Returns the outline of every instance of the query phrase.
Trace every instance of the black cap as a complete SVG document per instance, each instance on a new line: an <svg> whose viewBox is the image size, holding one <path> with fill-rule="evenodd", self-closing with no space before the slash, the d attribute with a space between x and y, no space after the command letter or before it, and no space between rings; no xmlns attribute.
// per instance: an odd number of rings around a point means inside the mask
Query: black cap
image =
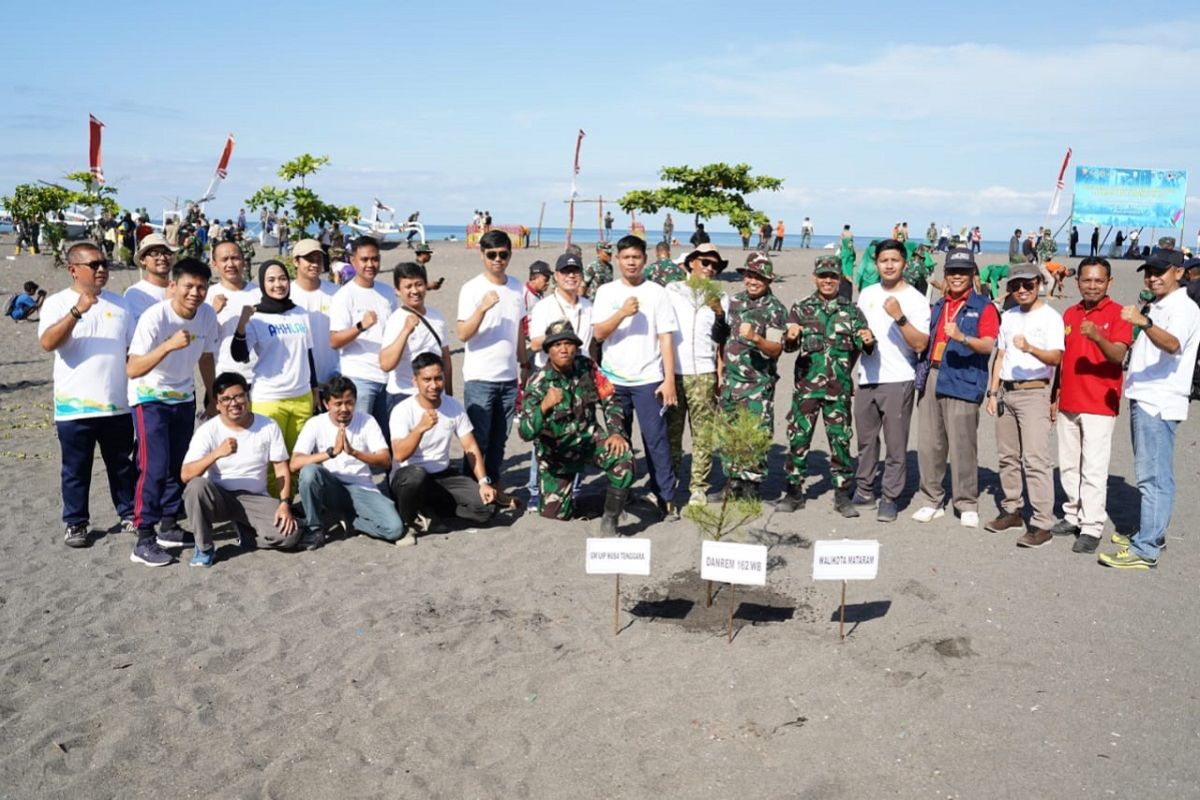
<svg viewBox="0 0 1200 800"><path fill-rule="evenodd" d="M566 340L574 342L578 346L582 346L582 341L575 333L573 326L570 321L564 319L555 321L549 325L546 331L542 347L543 352L548 352L550 346L557 342Z"/></svg>
<svg viewBox="0 0 1200 800"><path fill-rule="evenodd" d="M540 260L536 260L529 266L529 277L532 278L538 275L543 275L548 278L553 277L549 265L545 262Z"/></svg>
<svg viewBox="0 0 1200 800"><path fill-rule="evenodd" d="M1142 265L1137 268L1137 271L1142 271L1148 268L1159 269L1167 269L1175 267L1181 267L1183 264L1183 253L1177 250L1172 250L1160 249L1149 257Z"/></svg>
<svg viewBox="0 0 1200 800"><path fill-rule="evenodd" d="M966 248L953 248L946 254L944 265L944 271L959 269L969 270L973 271L977 269L977 265L970 249Z"/></svg>
<svg viewBox="0 0 1200 800"><path fill-rule="evenodd" d="M582 271L582 264L580 258L573 253L568 252L561 255L557 258L555 269L557 271L566 271L575 270Z"/></svg>

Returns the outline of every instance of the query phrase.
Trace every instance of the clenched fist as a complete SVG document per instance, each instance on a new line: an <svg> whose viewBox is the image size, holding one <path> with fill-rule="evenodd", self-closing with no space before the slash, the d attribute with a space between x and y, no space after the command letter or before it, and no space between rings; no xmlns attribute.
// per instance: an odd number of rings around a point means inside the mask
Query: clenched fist
<svg viewBox="0 0 1200 800"><path fill-rule="evenodd" d="M561 390L555 386L550 386L547 390L545 395L540 405L543 413L546 413L562 401L564 395Z"/></svg>
<svg viewBox="0 0 1200 800"><path fill-rule="evenodd" d="M216 448L215 452L218 458L222 458L227 457L236 453L238 448L237 438L233 437L228 437Z"/></svg>
<svg viewBox="0 0 1200 800"><path fill-rule="evenodd" d="M378 314L373 310L367 310L364 314L361 320L361 323L363 330L369 329L378 322Z"/></svg>

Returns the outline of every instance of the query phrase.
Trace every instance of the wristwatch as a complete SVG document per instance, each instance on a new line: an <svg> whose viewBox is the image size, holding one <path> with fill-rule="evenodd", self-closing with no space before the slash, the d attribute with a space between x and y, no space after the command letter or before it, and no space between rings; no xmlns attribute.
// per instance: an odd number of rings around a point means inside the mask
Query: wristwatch
<svg viewBox="0 0 1200 800"><path fill-rule="evenodd" d="M355 326L358 331L360 332L364 331L363 323L361 321L357 321Z"/></svg>
<svg viewBox="0 0 1200 800"><path fill-rule="evenodd" d="M492 479L486 475L479 479L479 483L486 485L492 485Z"/></svg>
<svg viewBox="0 0 1200 800"><path fill-rule="evenodd" d="M331 446L325 449L325 454L331 459L335 457L335 449Z"/></svg>
<svg viewBox="0 0 1200 800"><path fill-rule="evenodd" d="M895 320L895 324L901 327L905 326L908 322L906 315L902 315Z"/></svg>
<svg viewBox="0 0 1200 800"><path fill-rule="evenodd" d="M1148 330L1154 327L1154 322L1150 317L1146 316L1146 323L1142 326L1142 330Z"/></svg>

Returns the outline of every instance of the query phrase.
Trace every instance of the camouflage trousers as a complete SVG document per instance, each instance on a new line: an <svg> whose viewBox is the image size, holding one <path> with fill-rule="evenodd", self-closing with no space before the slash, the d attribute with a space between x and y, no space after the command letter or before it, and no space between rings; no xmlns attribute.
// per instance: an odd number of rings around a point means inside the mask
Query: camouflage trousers
<svg viewBox="0 0 1200 800"><path fill-rule="evenodd" d="M818 415L823 417L829 446L832 483L837 491L850 485L854 474L850 451L851 431L851 414L848 397L818 398L802 397L798 391L794 396L788 418L787 436L789 443L789 453L787 463L787 484L793 487L802 487L808 472L807 458Z"/></svg>
<svg viewBox="0 0 1200 800"><path fill-rule="evenodd" d="M709 480L712 464L712 456L707 450L699 449L694 445L697 429L713 420L716 405L716 372L695 375L675 375L677 405L668 409L666 416L668 439L674 471L678 479L683 452L682 445L685 422L689 425L693 440L690 486L690 491L707 493L710 487Z"/></svg>
<svg viewBox="0 0 1200 800"><path fill-rule="evenodd" d="M634 480L634 473L632 449L618 455L609 454L604 447L604 435L597 432L590 446L577 454L578 460L566 462L553 458L553 454L544 454L547 458L538 458L538 482L540 498L540 515L546 518L564 520L570 519L574 513L573 484L577 475L582 475L588 465L594 465L604 473L610 487L618 489L628 488Z"/></svg>
<svg viewBox="0 0 1200 800"><path fill-rule="evenodd" d="M739 407L743 407L759 418L762 429L772 434L774 430L774 399L775 377L765 374L761 380L751 383L731 383L727 379L722 388L721 405L726 413L732 413ZM733 474L726 464L726 477L759 482L763 480L767 471L767 461L765 453L756 470L752 471L743 471Z"/></svg>

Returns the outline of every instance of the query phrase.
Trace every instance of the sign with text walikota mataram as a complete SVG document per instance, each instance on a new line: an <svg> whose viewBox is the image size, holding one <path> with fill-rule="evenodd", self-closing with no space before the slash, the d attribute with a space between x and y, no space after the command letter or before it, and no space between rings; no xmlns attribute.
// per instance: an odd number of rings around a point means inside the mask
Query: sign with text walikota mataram
<svg viewBox="0 0 1200 800"><path fill-rule="evenodd" d="M1136 169L1081 166L1076 168L1071 224L1104 227L1129 228L1178 228L1182 226L1187 192L1187 174L1185 170Z"/></svg>

